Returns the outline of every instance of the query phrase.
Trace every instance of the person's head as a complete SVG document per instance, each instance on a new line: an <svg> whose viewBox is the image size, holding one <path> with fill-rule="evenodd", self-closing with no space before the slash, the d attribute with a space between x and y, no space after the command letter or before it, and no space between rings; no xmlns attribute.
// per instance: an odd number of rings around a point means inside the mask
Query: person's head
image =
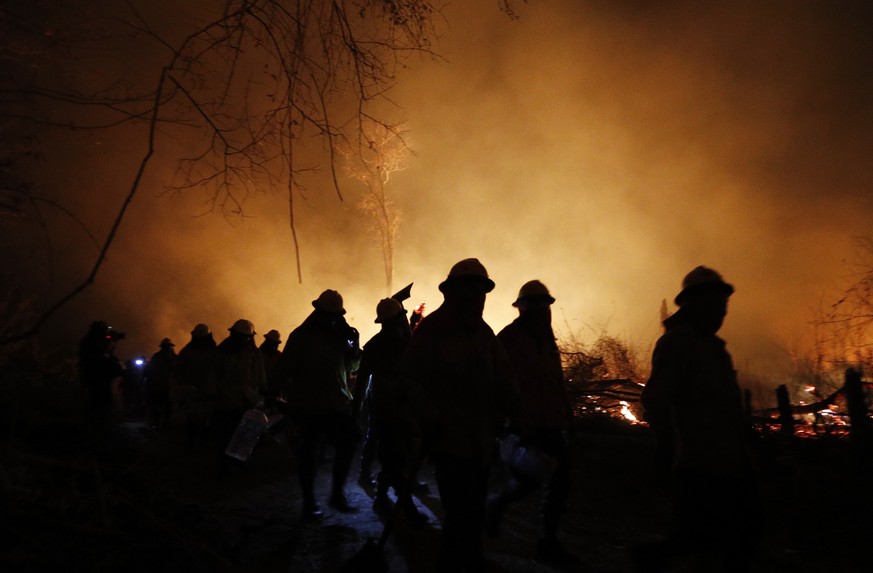
<svg viewBox="0 0 873 573"><path fill-rule="evenodd" d="M409 323L406 312L401 303L392 297L383 299L377 304L376 312L377 316L374 322L381 325L383 331L393 331L400 334L405 334L410 332Z"/></svg>
<svg viewBox="0 0 873 573"><path fill-rule="evenodd" d="M733 286L725 282L719 273L712 269L699 265L685 276L682 283L682 290L675 298L675 302L696 328L704 332L714 334L720 329L727 314L728 299L734 292Z"/></svg>
<svg viewBox="0 0 873 573"><path fill-rule="evenodd" d="M446 302L454 306L463 316L474 317L482 317L486 295L493 290L495 283L490 279L484 266L476 258L469 258L456 263L451 269L446 279L439 285L439 289L444 295Z"/></svg>
<svg viewBox="0 0 873 573"><path fill-rule="evenodd" d="M245 319L239 319L228 329L231 335L236 338L247 339L253 340L255 334L256 334L253 323Z"/></svg>
<svg viewBox="0 0 873 573"><path fill-rule="evenodd" d="M203 338L210 337L212 333L211 332L207 324L203 323L198 323L191 332L192 338Z"/></svg>
<svg viewBox="0 0 873 573"><path fill-rule="evenodd" d="M332 323L334 323L345 315L346 311L344 308L342 296L335 290L327 289L321 293L317 299L312 301L312 305L320 315Z"/></svg>
<svg viewBox="0 0 873 573"><path fill-rule="evenodd" d="M522 319L533 325L545 328L551 326L551 306L555 301L548 289L543 283L537 280L533 280L526 283L520 288L518 296L516 300L513 304L519 311L520 316L525 317Z"/></svg>
<svg viewBox="0 0 873 573"><path fill-rule="evenodd" d="M175 345L170 338L163 338L159 345L160 350L164 352L171 352L175 346Z"/></svg>
<svg viewBox="0 0 873 573"><path fill-rule="evenodd" d="M281 335L277 330L273 329L269 331L264 335L264 342L268 344L268 345L272 345L277 346L281 344Z"/></svg>

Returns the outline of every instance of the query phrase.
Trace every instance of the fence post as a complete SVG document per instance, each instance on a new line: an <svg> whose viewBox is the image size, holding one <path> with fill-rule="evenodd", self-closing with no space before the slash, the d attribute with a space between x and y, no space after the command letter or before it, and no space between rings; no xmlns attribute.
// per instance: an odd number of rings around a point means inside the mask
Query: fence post
<svg viewBox="0 0 873 573"><path fill-rule="evenodd" d="M794 436L794 425L793 410L789 398L787 386L783 384L778 386L776 390L777 403L779 411L779 419L781 426L781 434L788 436Z"/></svg>

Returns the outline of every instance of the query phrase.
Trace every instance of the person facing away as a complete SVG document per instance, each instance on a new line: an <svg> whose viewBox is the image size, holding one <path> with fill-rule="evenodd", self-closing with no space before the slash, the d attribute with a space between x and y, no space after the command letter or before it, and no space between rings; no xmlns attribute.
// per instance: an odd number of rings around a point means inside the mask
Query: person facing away
<svg viewBox="0 0 873 573"><path fill-rule="evenodd" d="M439 287L444 296L443 303L419 323L400 365L401 382L409 384L410 399L421 427L423 443L433 462L444 514L441 546L436 567L441 571L483 571L485 564L482 541L489 470L493 457L496 437L507 417L516 419L520 405L508 359L495 334L482 318L486 295L496 286L478 259L465 259L455 264Z"/></svg>
<svg viewBox="0 0 873 573"><path fill-rule="evenodd" d="M153 354L144 372L147 408L147 416L153 428L162 429L167 425L172 414L172 393L175 382L175 371L177 356L174 349L175 345L168 337L160 340L159 351Z"/></svg>
<svg viewBox="0 0 873 573"><path fill-rule="evenodd" d="M518 384L522 405L519 429L522 440L521 445L541 452L557 463L544 484L536 477L530 475L512 474L502 491L489 498L487 524L489 534L497 535L503 512L508 504L528 497L542 485L544 489L541 505L542 517L542 536L537 543L536 560L561 568L575 567L577 559L566 551L557 538L558 525L569 495L569 457L567 437L572 418L572 408L565 384L562 364L551 321L551 306L555 301L546 286L537 279L523 284L513 305L519 310L519 316L497 334L498 338L507 352Z"/></svg>
<svg viewBox="0 0 873 573"><path fill-rule="evenodd" d="M641 395L644 416L657 438L656 465L668 473L672 491L674 519L669 537L658 543L633 548L633 557L639 571L660 571L678 556L699 553L718 554L726 572L746 572L751 569L758 533L753 512L757 510L757 489L741 395L731 357L723 340L717 336L727 313L728 299L735 289L714 270L700 265L683 277L682 289L674 300L680 309L664 321L665 333L659 338L653 351L651 375Z"/></svg>
<svg viewBox="0 0 873 573"><path fill-rule="evenodd" d="M185 423L188 442L189 446L203 445L208 436L207 432L215 405L216 393L217 360L218 356L217 345L207 323L198 323L191 332L191 340L179 351L176 363L176 378L179 390L179 406Z"/></svg>
<svg viewBox="0 0 873 573"><path fill-rule="evenodd" d="M111 420L113 405L113 383L123 375L124 370L114 351L116 341L124 338L124 333L114 330L106 321L94 321L80 341L78 352L77 368L80 382L87 392L85 415L86 424L100 432Z"/></svg>
<svg viewBox="0 0 873 573"><path fill-rule="evenodd" d="M223 472L228 469L228 457L224 452L245 412L259 404L266 389L266 377L262 358L254 342L255 331L253 323L245 319L239 319L228 329L229 335L217 346L216 383L215 408L212 422L215 452L219 461L219 471Z"/></svg>
<svg viewBox="0 0 873 573"><path fill-rule="evenodd" d="M281 344L281 334L274 329L267 332L264 336L264 340L258 348L262 356L264 363L267 379L269 381L273 379L273 374L276 364L281 356L281 351L279 347Z"/></svg>
<svg viewBox="0 0 873 573"><path fill-rule="evenodd" d="M385 298L378 303L375 322L381 325L381 330L364 345L361 363L357 373L360 384L356 386L353 413L359 412L361 400L368 400L368 428L367 443L376 444L376 452L381 468L376 480L377 488L373 507L378 511L387 510L389 505L388 490L393 487L406 517L411 523L419 523L427 519L416 508L410 492L412 480L415 474L415 460L413 456L416 449L412 424L407 415L404 389L397 381L397 368L412 335L406 312L401 303L393 298ZM362 476L369 473L369 469L362 469ZM362 468L367 460L362 453Z"/></svg>
<svg viewBox="0 0 873 573"><path fill-rule="evenodd" d="M298 461L298 475L303 499L301 519L314 520L323 514L315 499L314 488L319 440L323 435L333 444L335 451L332 473L332 485L329 505L341 512L350 513L358 510L348 502L345 493L345 484L360 435L358 424L352 417L351 405L353 397L348 384L350 373L358 369L361 358L358 332L346 322L342 296L336 290L324 290L312 303L314 310L288 337L277 367L276 379L280 382L274 393L287 397L287 412L297 429L299 438L296 453Z"/></svg>

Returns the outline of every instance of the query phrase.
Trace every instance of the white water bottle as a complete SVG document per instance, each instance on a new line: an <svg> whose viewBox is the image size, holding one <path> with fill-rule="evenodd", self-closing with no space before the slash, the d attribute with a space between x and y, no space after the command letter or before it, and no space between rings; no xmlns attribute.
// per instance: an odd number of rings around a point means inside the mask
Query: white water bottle
<svg viewBox="0 0 873 573"><path fill-rule="evenodd" d="M226 454L241 461L246 461L250 456L260 437L268 426L268 421L267 417L263 411L256 409L251 409L246 411L225 451Z"/></svg>

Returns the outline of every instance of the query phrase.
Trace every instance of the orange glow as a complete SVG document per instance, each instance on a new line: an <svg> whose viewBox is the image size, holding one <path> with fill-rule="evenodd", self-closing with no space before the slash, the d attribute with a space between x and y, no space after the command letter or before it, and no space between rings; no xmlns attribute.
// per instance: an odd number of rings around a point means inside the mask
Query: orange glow
<svg viewBox="0 0 873 573"><path fill-rule="evenodd" d="M414 282L412 296L433 311L443 299L437 287L455 261L479 257L497 285L486 301L485 319L496 332L517 316L513 303L522 283L542 279L556 298L552 320L559 337L572 332L593 341L601 328L633 342L646 358L661 330L658 313L664 299L670 312L684 274L699 263L714 267L737 288L722 332L738 368L774 385L792 366L792 350L811 348L810 309L835 299L845 283L853 236L868 235L873 206L871 50L865 19L820 3L795 3L788 19L780 3L657 3L638 11L625 2L519 2L519 20L510 22L491 2L452 2L444 9L447 26L433 49L446 59L416 59L398 70L398 85L383 108L387 117L404 119L414 153L405 170L392 175L391 194L401 215L394 267L395 284ZM46 336L76 341L91 321L105 318L129 334L117 347L121 358L150 353L163 337L186 341L194 324L206 321L220 341L239 317L254 321L258 343L270 328L286 335L306 317L320 291L331 287L343 294L349 323L360 330L363 343L376 333L375 306L386 294L382 258L356 208L362 193L353 181L343 180L345 201L334 194L319 140L299 152L312 169L301 173L295 207L304 281L297 283L285 188L264 186L244 203L244 218L208 214L211 198L199 189L166 192L180 158L198 153L189 140L198 136L166 120L155 159L94 284L45 328ZM72 210L99 240L107 234L146 145L141 124L110 131L68 133L45 141L34 178L40 193ZM34 292L53 300L86 275L99 251L75 223L51 211L46 226L57 235L49 258L32 247L45 244L41 226L8 234L28 248L10 248L4 267L33 266ZM144 93L160 69L165 47L136 40L126 52L104 50L81 80L116 70L145 72L130 93ZM183 36L197 9L161 12L165 3L156 3L143 17L160 33ZM93 93L113 84L101 75Z"/></svg>

